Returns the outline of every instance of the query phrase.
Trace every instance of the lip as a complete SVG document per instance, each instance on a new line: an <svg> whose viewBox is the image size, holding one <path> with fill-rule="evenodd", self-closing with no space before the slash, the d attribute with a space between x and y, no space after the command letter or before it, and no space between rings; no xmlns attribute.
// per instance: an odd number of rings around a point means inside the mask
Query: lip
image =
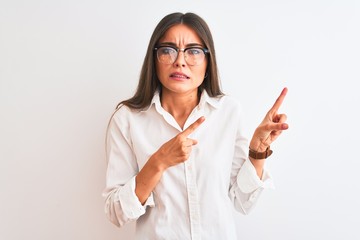
<svg viewBox="0 0 360 240"><path fill-rule="evenodd" d="M191 78L187 75L181 72L174 72L170 74L170 78L175 80L182 81L190 79Z"/></svg>

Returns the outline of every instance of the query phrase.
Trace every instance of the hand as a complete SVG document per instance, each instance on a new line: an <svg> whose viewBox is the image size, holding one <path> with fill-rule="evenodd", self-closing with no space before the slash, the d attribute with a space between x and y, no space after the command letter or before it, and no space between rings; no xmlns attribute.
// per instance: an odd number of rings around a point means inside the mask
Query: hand
<svg viewBox="0 0 360 240"><path fill-rule="evenodd" d="M163 169L173 166L186 161L189 157L193 146L197 144L196 140L187 137L193 132L203 123L205 119L204 117L200 117L198 120L193 123L186 129L170 140L161 146L159 150L155 153L156 157L160 160L159 163Z"/></svg>
<svg viewBox="0 0 360 240"><path fill-rule="evenodd" d="M278 98L275 102L272 108L270 109L261 123L257 128L254 133L253 137L250 143L250 148L256 151L261 152L266 151L266 148L270 146L272 142L274 142L277 138L282 132L284 130L288 129L288 124L285 122L288 117L284 114L279 114L277 113L287 93L287 88L284 88Z"/></svg>

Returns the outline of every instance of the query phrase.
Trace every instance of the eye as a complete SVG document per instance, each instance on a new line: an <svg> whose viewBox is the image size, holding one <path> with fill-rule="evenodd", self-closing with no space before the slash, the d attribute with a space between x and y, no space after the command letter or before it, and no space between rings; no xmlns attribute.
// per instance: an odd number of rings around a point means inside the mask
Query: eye
<svg viewBox="0 0 360 240"><path fill-rule="evenodd" d="M187 49L187 51L189 55L194 55L194 56L203 54L203 53L202 49L198 48L191 48Z"/></svg>
<svg viewBox="0 0 360 240"><path fill-rule="evenodd" d="M170 47L162 47L158 49L160 55L171 55L175 53L176 51L176 50Z"/></svg>

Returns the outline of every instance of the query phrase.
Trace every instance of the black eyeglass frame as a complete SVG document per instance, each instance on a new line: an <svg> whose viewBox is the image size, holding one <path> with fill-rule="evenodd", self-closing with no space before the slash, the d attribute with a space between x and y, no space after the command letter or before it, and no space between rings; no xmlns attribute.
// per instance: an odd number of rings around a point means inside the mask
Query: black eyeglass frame
<svg viewBox="0 0 360 240"><path fill-rule="evenodd" d="M177 54L179 54L180 51L184 53L185 53L186 50L191 49L198 49L202 50L206 58L206 55L210 53L210 51L206 48L199 46L192 46L182 49L172 46L166 45L161 46L160 44L160 46L156 46L154 49L154 51L156 51L163 47L166 47L171 48L175 50L176 50ZM174 62L175 62L177 58L176 58ZM176 56L178 57L178 55Z"/></svg>

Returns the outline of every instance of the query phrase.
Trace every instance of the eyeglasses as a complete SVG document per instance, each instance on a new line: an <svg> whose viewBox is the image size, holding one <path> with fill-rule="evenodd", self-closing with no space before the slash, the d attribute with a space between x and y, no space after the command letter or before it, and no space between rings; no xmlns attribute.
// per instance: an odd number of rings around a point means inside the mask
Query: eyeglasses
<svg viewBox="0 0 360 240"><path fill-rule="evenodd" d="M197 47L189 47L184 49L180 49L175 47L169 46L160 46L153 49L155 50L157 54L157 58L160 63L167 64L173 64L176 60L178 56L180 51L184 52L184 56L185 60L188 65L193 66L199 65L204 62L205 56L208 52L209 54L209 50L205 48Z"/></svg>

